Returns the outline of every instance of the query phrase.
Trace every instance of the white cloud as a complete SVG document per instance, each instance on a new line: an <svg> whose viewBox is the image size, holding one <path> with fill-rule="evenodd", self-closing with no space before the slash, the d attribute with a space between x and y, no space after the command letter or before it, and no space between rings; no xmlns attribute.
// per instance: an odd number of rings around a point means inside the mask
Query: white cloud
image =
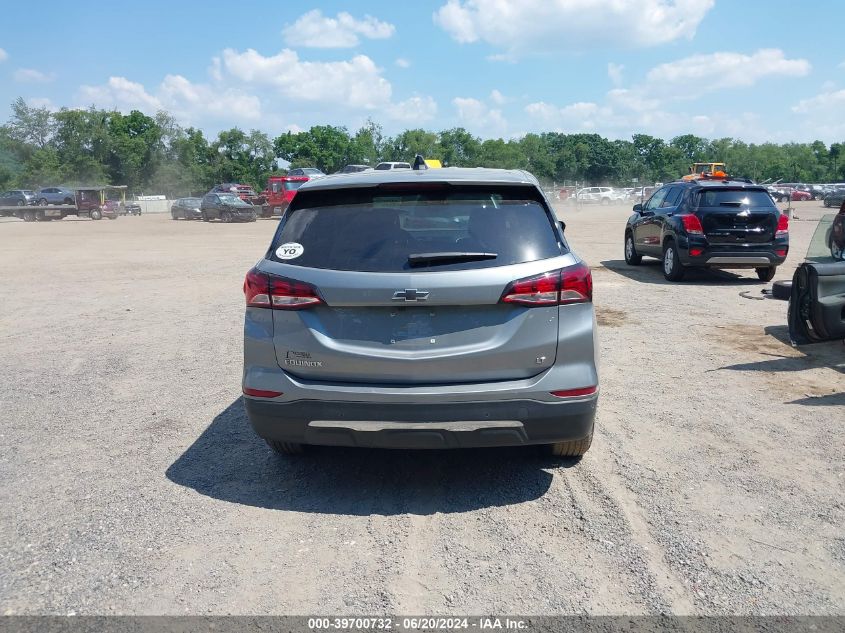
<svg viewBox="0 0 845 633"><path fill-rule="evenodd" d="M7 60L9 56L7 52L4 49L0 48L0 62L3 62Z"/></svg>
<svg viewBox="0 0 845 633"><path fill-rule="evenodd" d="M305 119L318 123L329 121L349 125L366 116L386 121L425 122L432 120L437 112L437 103L431 96L419 95L394 102L391 83L383 75L383 71L368 56L358 55L348 60L317 62L303 61L296 52L286 49L276 55L266 56L252 49L241 51L227 49L211 59L206 82L194 82L182 75L168 75L156 86L148 88L125 77L111 77L105 84L81 86L77 96L78 105L94 105L126 111L137 109L149 114L161 109L169 110L179 120L193 125L250 126L262 125L265 129L271 126L275 130L288 128Z"/></svg>
<svg viewBox="0 0 845 633"><path fill-rule="evenodd" d="M282 96L300 101L311 101L363 109L376 109L389 104L392 91L390 83L381 75L381 71L371 59L364 55L357 55L348 61L320 62L301 61L295 51L286 49L274 56L263 56L252 48L241 53L227 48L223 51L222 62L225 71L244 83L261 86L270 86L276 88Z"/></svg>
<svg viewBox="0 0 845 633"><path fill-rule="evenodd" d="M720 52L703 55L696 55L659 65L649 71L646 76L646 81L651 88L665 94L682 95L689 97L695 97L705 93L727 88L752 86L761 79L767 77L791 77L807 75L811 69L810 63L803 59L786 59L781 49L761 49L750 55L732 52Z"/></svg>
<svg viewBox="0 0 845 633"><path fill-rule="evenodd" d="M610 46L627 48L654 46L684 38L691 39L699 24L714 5L715 0L641 0L637 3L617 0L523 0L517 4L509 0L449 0L434 13L434 21L460 43L485 42L512 55L520 55L601 48Z"/></svg>
<svg viewBox="0 0 845 633"><path fill-rule="evenodd" d="M324 16L318 8L301 15L293 24L286 25L282 32L286 42L290 46L321 48L348 48L358 46L361 37L372 39L388 39L394 34L395 28L392 24L378 20L372 16L366 15L360 20L345 12L339 12L335 18Z"/></svg>
<svg viewBox="0 0 845 633"><path fill-rule="evenodd" d="M608 76L614 86L618 86L622 83L624 66L625 65L617 64L610 62L607 66L607 70Z"/></svg>
<svg viewBox="0 0 845 633"><path fill-rule="evenodd" d="M438 109L435 100L429 96L423 97L415 96L396 104L388 106L386 110L387 113L393 120L414 124L426 122L432 120L436 115Z"/></svg>
<svg viewBox="0 0 845 633"><path fill-rule="evenodd" d="M801 100L790 109L802 118L801 126L807 138L818 138L828 142L841 141L845 134L845 119L842 115L845 110L845 89L824 91L813 97Z"/></svg>
<svg viewBox="0 0 845 633"><path fill-rule="evenodd" d="M179 119L194 124L203 121L229 121L240 124L259 121L262 116L261 102L258 97L233 88L221 89L204 84L196 84L179 75L167 75L152 95L143 85L123 77L110 77L106 84L97 86L81 86L78 97L82 105L94 105L105 108L114 108L121 111L137 109L150 115L161 109L166 109Z"/></svg>
<svg viewBox="0 0 845 633"><path fill-rule="evenodd" d="M399 57L395 61L395 65L400 68L406 69L410 67L411 63L408 59Z"/></svg>
<svg viewBox="0 0 845 633"><path fill-rule="evenodd" d="M503 105L507 100L505 96L497 89L493 89L490 94L490 101L497 105Z"/></svg>
<svg viewBox="0 0 845 633"><path fill-rule="evenodd" d="M47 74L35 69L23 68L19 68L13 73L14 80L20 83L48 83L54 80L55 76L52 74Z"/></svg>
<svg viewBox="0 0 845 633"><path fill-rule="evenodd" d="M26 101L29 106L35 108L45 108L50 111L55 111L58 109L52 101L48 98L41 97L39 98L34 97L32 98L28 98Z"/></svg>
<svg viewBox="0 0 845 633"><path fill-rule="evenodd" d="M499 109L490 108L478 99L458 97L452 100L460 123L468 129L489 137L506 137L509 127L507 121Z"/></svg>
<svg viewBox="0 0 845 633"><path fill-rule="evenodd" d="M607 119L611 114L611 110L592 102L578 102L562 107L558 107L541 101L528 104L524 109L527 114L537 122L554 130L564 132L591 131L599 127L600 119Z"/></svg>

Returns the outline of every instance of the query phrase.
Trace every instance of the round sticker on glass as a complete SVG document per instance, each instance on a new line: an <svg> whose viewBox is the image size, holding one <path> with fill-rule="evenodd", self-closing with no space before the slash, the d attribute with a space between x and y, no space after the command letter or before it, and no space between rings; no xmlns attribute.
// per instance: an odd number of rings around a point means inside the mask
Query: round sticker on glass
<svg viewBox="0 0 845 633"><path fill-rule="evenodd" d="M292 242L283 244L277 248L275 252L277 257L282 260L288 260L297 258L302 255L304 251L304 247L298 243Z"/></svg>

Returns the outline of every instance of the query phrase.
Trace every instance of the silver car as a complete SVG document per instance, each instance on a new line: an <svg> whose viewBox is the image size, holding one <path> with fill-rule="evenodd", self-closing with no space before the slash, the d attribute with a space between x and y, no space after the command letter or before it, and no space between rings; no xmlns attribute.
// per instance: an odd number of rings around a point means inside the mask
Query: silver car
<svg viewBox="0 0 845 633"><path fill-rule="evenodd" d="M266 255L246 274L243 391L247 414L255 431L278 453L297 453L307 444L399 448L441 448L544 444L559 456L581 456L590 446L598 397L597 344L590 269L569 247L550 205L533 176L523 171L450 168L446 169L373 171L311 180L301 187L279 225Z"/></svg>

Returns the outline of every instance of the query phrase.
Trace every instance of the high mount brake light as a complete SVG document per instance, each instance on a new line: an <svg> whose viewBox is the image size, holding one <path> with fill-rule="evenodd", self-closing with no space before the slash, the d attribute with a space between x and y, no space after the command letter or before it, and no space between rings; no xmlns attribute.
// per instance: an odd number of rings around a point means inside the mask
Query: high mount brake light
<svg viewBox="0 0 845 633"><path fill-rule="evenodd" d="M315 288L309 284L294 280L271 276L253 268L246 275L244 283L244 291L247 307L268 308L279 310L294 310L306 308L322 303L320 298Z"/></svg>
<svg viewBox="0 0 845 633"><path fill-rule="evenodd" d="M507 286L500 301L504 303L511 303L530 307L592 302L592 279L590 269L583 262L573 266L531 277L515 281Z"/></svg>
<svg viewBox="0 0 845 633"><path fill-rule="evenodd" d="M695 234L699 235L703 234L703 228L698 216L691 214L684 214L679 216L685 230L689 234Z"/></svg>
<svg viewBox="0 0 845 633"><path fill-rule="evenodd" d="M789 222L789 217L785 214L781 214L778 219L777 231L776 232L776 237L784 237L788 236Z"/></svg>

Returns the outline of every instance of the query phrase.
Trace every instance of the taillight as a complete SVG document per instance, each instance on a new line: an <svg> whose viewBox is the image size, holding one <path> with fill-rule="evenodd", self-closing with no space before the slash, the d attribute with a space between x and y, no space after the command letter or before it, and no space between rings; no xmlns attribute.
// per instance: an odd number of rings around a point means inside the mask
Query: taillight
<svg viewBox="0 0 845 633"><path fill-rule="evenodd" d="M309 284L303 282L272 276L252 268L247 274L244 283L244 291L247 307L270 308L280 310L295 310L312 306L322 302L315 288Z"/></svg>
<svg viewBox="0 0 845 633"><path fill-rule="evenodd" d="M699 219L696 215L690 214L684 214L679 216L681 219L685 231L689 234L703 234L703 228Z"/></svg>
<svg viewBox="0 0 845 633"><path fill-rule="evenodd" d="M703 253L703 249L699 248L690 248L689 251L689 255L693 257L698 257L702 255Z"/></svg>
<svg viewBox="0 0 845 633"><path fill-rule="evenodd" d="M513 282L505 289L500 302L510 303L532 307L537 306L559 305L588 302L592 301L592 279L590 270L585 264L580 263L573 266Z"/></svg>
<svg viewBox="0 0 845 633"><path fill-rule="evenodd" d="M562 269L561 274L560 304L566 304L592 302L592 279L591 272L588 266L582 262L574 266Z"/></svg>
<svg viewBox="0 0 845 633"><path fill-rule="evenodd" d="M778 219L777 231L776 232L776 237L787 237L788 235L789 219L787 215L781 214Z"/></svg>

